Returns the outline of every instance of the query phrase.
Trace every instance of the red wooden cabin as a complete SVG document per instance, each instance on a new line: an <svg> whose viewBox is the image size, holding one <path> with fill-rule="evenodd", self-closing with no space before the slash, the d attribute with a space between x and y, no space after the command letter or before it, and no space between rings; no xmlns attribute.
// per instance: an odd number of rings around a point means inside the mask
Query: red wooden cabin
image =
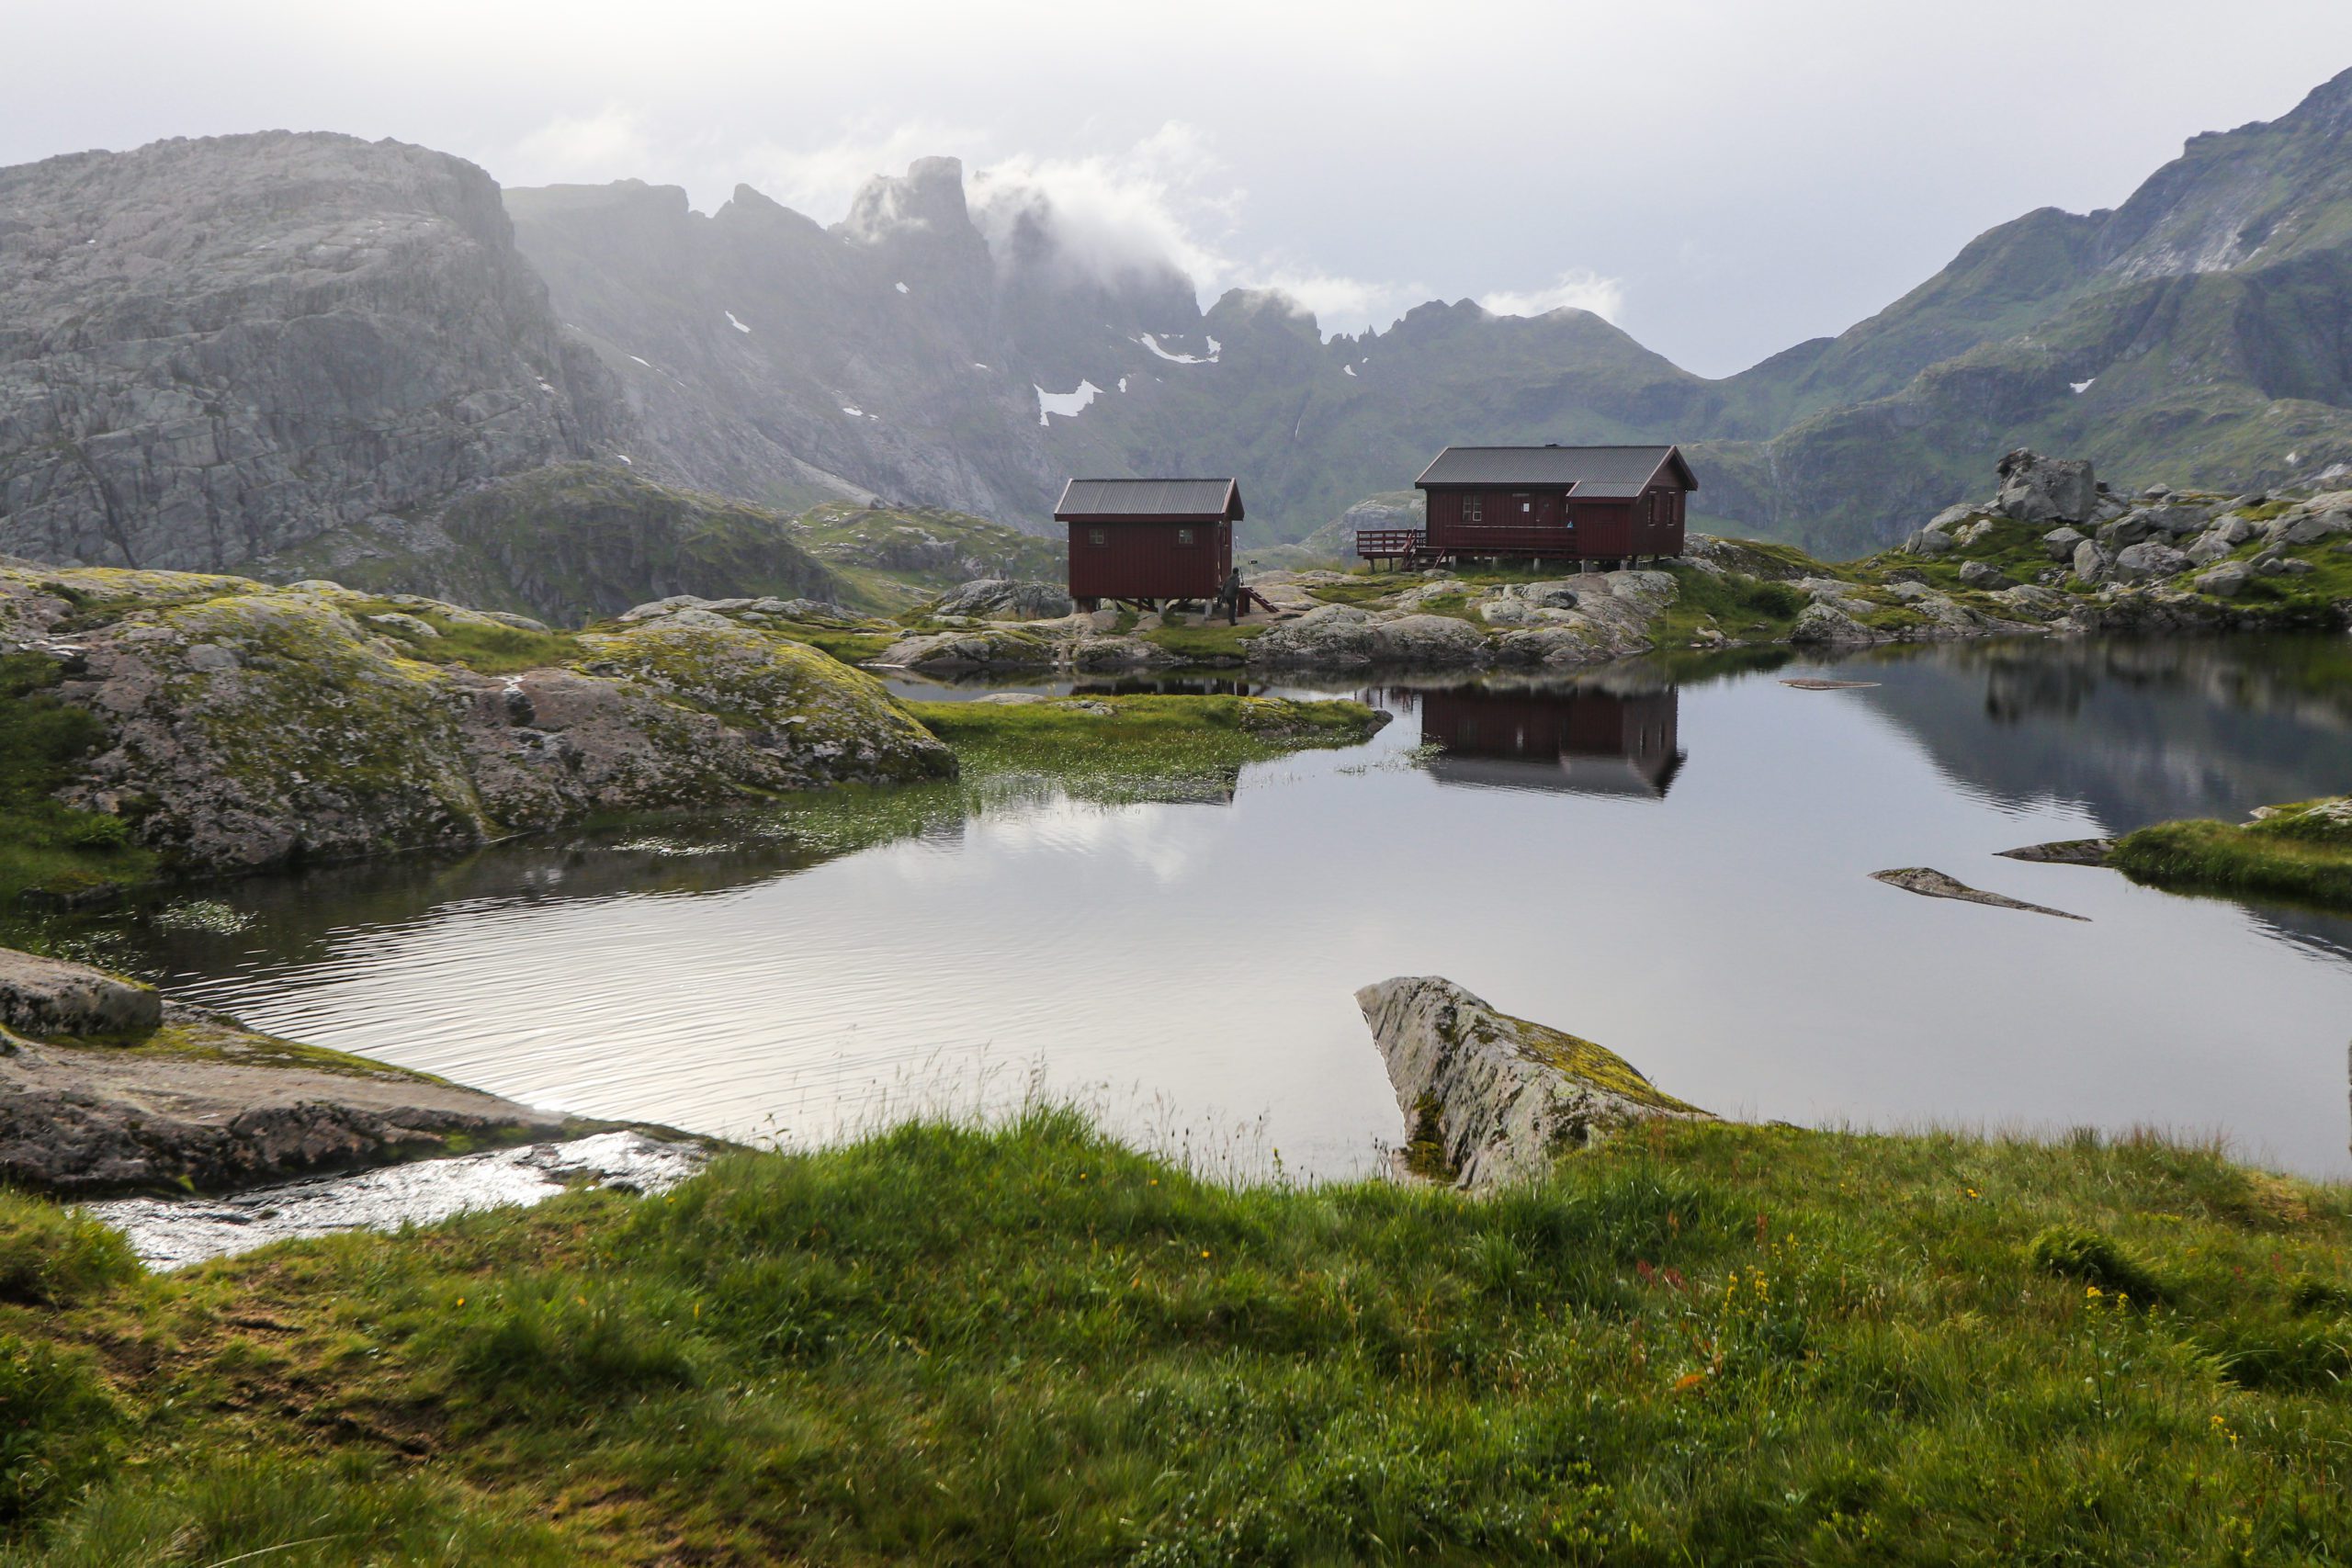
<svg viewBox="0 0 2352 1568"><path fill-rule="evenodd" d="M1698 487L1694 475L1676 446L1448 446L1415 481L1427 497L1426 526L1420 530L1366 530L1358 535L1358 554L1369 560L1386 558L1417 567L1465 558L1520 558L1616 564L1679 555L1684 546L1687 494Z"/></svg>
<svg viewBox="0 0 2352 1568"><path fill-rule="evenodd" d="M1071 479L1053 514L1069 527L1069 592L1081 609L1091 610L1106 600L1125 601L1152 610L1182 600L1214 601L1226 592L1233 563L1233 525L1245 517L1237 480L1223 479Z"/></svg>

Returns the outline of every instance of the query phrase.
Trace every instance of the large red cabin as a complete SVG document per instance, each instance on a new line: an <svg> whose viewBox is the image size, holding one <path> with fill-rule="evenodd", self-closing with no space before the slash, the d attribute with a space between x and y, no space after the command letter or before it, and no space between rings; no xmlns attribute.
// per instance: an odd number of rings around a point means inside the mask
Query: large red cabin
<svg viewBox="0 0 2352 1568"><path fill-rule="evenodd" d="M1152 609L1188 599L1211 603L1226 593L1233 568L1233 525L1245 517L1237 480L1223 479L1071 479L1053 514L1069 527L1069 591L1080 608L1091 611L1105 600L1125 601Z"/></svg>
<svg viewBox="0 0 2352 1568"><path fill-rule="evenodd" d="M1393 558L1401 565L1426 566L1467 558L1518 558L1617 564L1679 555L1684 546L1687 494L1698 487L1692 470L1674 446L1547 446L1446 447L1415 482L1427 500L1426 526L1420 530L1365 530L1358 536L1358 554L1367 559Z"/></svg>

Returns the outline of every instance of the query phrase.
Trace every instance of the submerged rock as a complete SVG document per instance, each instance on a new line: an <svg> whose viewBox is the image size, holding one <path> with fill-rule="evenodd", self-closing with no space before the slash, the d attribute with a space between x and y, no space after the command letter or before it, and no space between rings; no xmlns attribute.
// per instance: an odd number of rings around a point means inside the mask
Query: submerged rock
<svg viewBox="0 0 2352 1568"><path fill-rule="evenodd" d="M2030 845L1996 852L2002 857L2030 863L2098 866L2106 863L2117 842L2112 838L2092 838L2080 840L2060 840Z"/></svg>
<svg viewBox="0 0 2352 1568"><path fill-rule="evenodd" d="M1923 896L1970 902L1993 907L2043 914L2087 923L2087 918L1971 887L1933 868L1913 867L1871 873L1872 879Z"/></svg>
<svg viewBox="0 0 2352 1568"><path fill-rule="evenodd" d="M1408 1155L1424 1174L1449 1176L1461 1188L1478 1188L1539 1176L1556 1156L1627 1125L1657 1119L1712 1119L1709 1113L1659 1092L1636 1069L1597 1044L1539 1024L1500 1014L1476 995L1440 976L1396 977L1358 990L1355 997L1381 1051L1413 1145Z"/></svg>

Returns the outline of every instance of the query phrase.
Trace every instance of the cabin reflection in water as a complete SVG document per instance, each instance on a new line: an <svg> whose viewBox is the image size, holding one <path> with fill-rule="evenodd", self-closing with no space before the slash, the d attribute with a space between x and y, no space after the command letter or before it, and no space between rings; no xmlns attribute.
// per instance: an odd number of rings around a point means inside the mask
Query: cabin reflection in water
<svg viewBox="0 0 2352 1568"><path fill-rule="evenodd" d="M1461 688L1420 693L1421 741L1444 749L1428 765L1441 783L1663 798L1685 760L1678 743L1678 694L1672 687L1627 693L1589 685L1544 689Z"/></svg>

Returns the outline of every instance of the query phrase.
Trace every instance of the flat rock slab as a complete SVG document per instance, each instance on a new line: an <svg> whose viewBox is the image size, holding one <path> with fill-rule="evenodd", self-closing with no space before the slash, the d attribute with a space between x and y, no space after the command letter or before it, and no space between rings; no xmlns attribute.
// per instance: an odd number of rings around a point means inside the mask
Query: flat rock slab
<svg viewBox="0 0 2352 1568"><path fill-rule="evenodd" d="M1426 1155L1463 1189L1537 1178L1560 1156L1626 1125L1659 1119L1712 1119L1709 1113L1657 1090L1639 1072L1605 1048L1554 1029L1501 1014L1482 999L1442 976L1396 977L1358 990L1356 999L1383 1055L1412 1145L1408 1156ZM1433 1176L1416 1157L1408 1164Z"/></svg>
<svg viewBox="0 0 2352 1568"><path fill-rule="evenodd" d="M1986 906L2038 913L2087 923L2088 918L1971 887L1933 868L1915 867L1879 871L1870 874L1873 879L1922 896L1971 902Z"/></svg>
<svg viewBox="0 0 2352 1568"><path fill-rule="evenodd" d="M2116 845L2116 840L2109 838L2086 839L2053 841L1996 852L2002 857L2029 863L2098 866L2106 864Z"/></svg>
<svg viewBox="0 0 2352 1568"><path fill-rule="evenodd" d="M128 1198L87 1205L95 1218L123 1232L137 1255L153 1269L175 1269L284 1240L362 1229L386 1230L411 1224L433 1224L472 1210L535 1204L575 1187L598 1187L645 1193L663 1192L700 1170L708 1155L699 1145L656 1139L636 1131L619 1131L566 1141L407 1164L350 1176L323 1178L262 1189L229 1199Z"/></svg>
<svg viewBox="0 0 2352 1568"><path fill-rule="evenodd" d="M154 1044L129 1047L17 1042L0 1059L0 1180L74 1197L171 1187L225 1191L323 1171L350 1170L447 1151L451 1140L546 1139L564 1129L566 1118L481 1092L349 1058L337 1059L250 1033L217 1017L171 1009Z"/></svg>
<svg viewBox="0 0 2352 1568"><path fill-rule="evenodd" d="M0 1027L32 1036L111 1036L148 1034L162 1021L161 998L152 987L87 966L0 948Z"/></svg>
<svg viewBox="0 0 2352 1568"><path fill-rule="evenodd" d="M1876 682L1835 680L1814 678L1785 678L1780 682L1785 686L1803 691L1825 691L1874 688L1882 683Z"/></svg>

